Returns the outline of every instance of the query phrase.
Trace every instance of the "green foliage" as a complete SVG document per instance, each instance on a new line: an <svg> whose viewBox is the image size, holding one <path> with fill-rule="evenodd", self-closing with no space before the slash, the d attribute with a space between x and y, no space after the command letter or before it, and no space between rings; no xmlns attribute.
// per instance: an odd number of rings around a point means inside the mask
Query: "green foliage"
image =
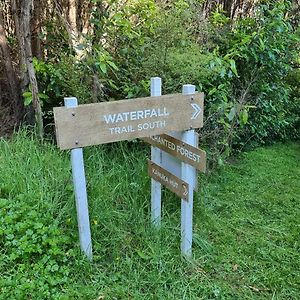
<svg viewBox="0 0 300 300"><path fill-rule="evenodd" d="M24 99L24 105L27 106L31 104L33 99L32 96L32 89L30 84L29 86L29 90L24 92L22 95ZM38 93L38 96L41 102L41 106L43 106L44 102L45 101L49 99L50 98L46 95L42 93Z"/></svg>
<svg viewBox="0 0 300 300"><path fill-rule="evenodd" d="M63 173L59 175L54 173L56 169L67 168L65 161L49 147L42 153L35 140L29 139L22 132L13 142L13 146L1 140L0 151L1 162L0 167L1 176L0 189L0 243L1 259L0 299L28 299L32 298L39 299L68 299L62 297L64 293L62 288L67 282L70 284L68 277L72 271L71 261L75 259L77 254L73 246L74 240L71 234L66 232L62 226L62 220L59 214L63 212L64 203L57 190L62 185L58 180L68 180ZM6 159L15 155L15 160ZM65 195L64 190L61 195Z"/></svg>
<svg viewBox="0 0 300 300"><path fill-rule="evenodd" d="M70 242L70 238L62 234L62 230L58 226L57 222L53 222L53 216L47 212L51 210L50 205L38 208L33 206L39 201L34 194L20 195L6 199L1 199L0 226L0 248L5 249L1 256L5 259L7 274L3 274L0 283L2 290L1 294L4 298L23 299L29 298L31 294L36 294L36 299L54 298L60 294L60 286L65 284L70 271L69 260L74 258L74 250L66 251ZM10 269L12 265L14 268Z"/></svg>
<svg viewBox="0 0 300 300"><path fill-rule="evenodd" d="M222 9L221 5L217 5L216 9L213 11L210 18L210 22L214 25L218 27L222 27L230 23L230 18L225 15L225 11Z"/></svg>
<svg viewBox="0 0 300 300"><path fill-rule="evenodd" d="M46 61L34 61L41 95L43 100L46 122L52 124L52 107L62 105L63 96L76 96L81 103L86 103L144 96L148 96L150 76L162 76L164 93L180 92L182 84L190 83L196 85L198 90L205 92L205 126L200 131L202 144L206 145L214 162L223 162L232 152L276 140L285 140L299 137L299 115L296 104L299 98L297 76L292 69L298 54L299 33L291 24L289 17L290 2L285 0L275 1L260 1L251 17L244 17L231 21L219 5L206 20L199 21L199 12L204 1L190 1L182 0L157 3L153 0L133 1L122 3L113 0L104 2L96 0L90 21L93 25L93 33L81 36L82 42L79 46L83 51L80 59L67 43L67 34L63 31L58 33L56 28L49 24L49 42L47 46L48 56ZM55 49L56 34L61 37L62 51ZM32 101L28 91L24 94L26 103Z"/></svg>
<svg viewBox="0 0 300 300"><path fill-rule="evenodd" d="M289 73L286 80L288 85L290 88L290 96L288 104L289 106L289 110L287 115L286 116L287 122L291 125L285 130L287 130L286 135L294 139L299 139L300 137L300 69L298 68L293 68ZM296 60L296 64L299 64L299 58L297 62Z"/></svg>
<svg viewBox="0 0 300 300"><path fill-rule="evenodd" d="M256 107L250 111L249 120L249 124L243 133L243 139L248 139L252 136L261 142L267 142L279 138L284 139L290 137L287 133L288 129L294 126L289 117L290 114L294 114L292 107L293 105L290 100L290 86L286 83L285 79L291 70L291 63L295 59L296 51L296 43L300 41L294 33L289 21L284 15L289 8L289 3L286 1L274 1L260 6L257 16L250 18L238 21L229 36L228 43L222 50L229 57L236 61L239 77L233 81L236 91L240 89L241 93L235 92L235 97L237 102L242 105L246 104Z"/></svg>
<svg viewBox="0 0 300 300"><path fill-rule="evenodd" d="M34 59L34 64L41 93L48 96L47 104L44 108L46 118L49 117L48 123L52 123L52 107L62 104L63 97L76 96L81 103L96 102L135 96L141 93L141 89L138 85L145 86L145 78L135 79L136 71L140 66L146 44L152 34L156 23L155 18L157 9L153 1L137 1L123 5L115 1L106 1L109 11L105 12L101 9L102 1L93 1L98 5L91 15L91 22L94 27L93 34L84 36L83 43L78 46L84 51L81 58L76 57L74 52L70 47L61 51L50 47L52 35L47 36L50 40L47 46L49 54L46 60L40 60ZM58 34L62 37L62 45L66 42L64 31ZM50 24L48 30L55 35L55 30ZM137 79L139 84L134 84ZM31 101L27 98L26 102Z"/></svg>
<svg viewBox="0 0 300 300"><path fill-rule="evenodd" d="M83 101L88 101L91 97L91 93L88 86L84 81L87 78L81 76L84 75L82 66L76 63L73 57L60 57L60 62L46 62L34 59L34 65L38 80L39 88L42 93L48 97L46 102L51 106L56 106L62 103L63 97L78 95L77 97Z"/></svg>
<svg viewBox="0 0 300 300"><path fill-rule="evenodd" d="M41 144L24 133L19 133L9 142L0 139L0 250L1 254L0 299L128 299L256 299L297 299L299 293L297 284L300 278L299 253L299 228L298 224L300 187L298 183L300 174L299 155L299 144L280 145L245 153L209 176L201 176L201 191L195 195L193 261L187 262L180 257L180 200L171 192L163 191L163 219L161 231L153 230L149 224L150 206L150 179L147 174L146 159L149 155L143 143L122 143L86 148L84 152L94 256L93 263L86 265L79 253L75 206L68 153L64 154L47 143Z"/></svg>
<svg viewBox="0 0 300 300"><path fill-rule="evenodd" d="M206 119L204 128L200 130L201 141L208 145L212 156L216 162L221 161L231 153L233 149L242 149L250 144L270 143L277 139L287 139L297 137L298 112L295 108L295 96L291 96L291 91L295 94L296 80L291 81L292 64L297 55L297 46L299 42L296 31L292 27L286 13L289 8L289 1L275 1L262 4L256 8L256 14L252 17L238 19L232 24L219 7L211 15L211 23L206 29L208 35L207 39L213 41L214 45L210 44L208 48L197 45L190 40L184 47L170 46L163 65L158 60L150 56L156 66L152 66L151 62L143 66L151 68L164 79L164 86L167 92L180 91L181 84L188 83L196 84L198 89L206 94L205 109ZM153 54L158 57L158 53Z"/></svg>

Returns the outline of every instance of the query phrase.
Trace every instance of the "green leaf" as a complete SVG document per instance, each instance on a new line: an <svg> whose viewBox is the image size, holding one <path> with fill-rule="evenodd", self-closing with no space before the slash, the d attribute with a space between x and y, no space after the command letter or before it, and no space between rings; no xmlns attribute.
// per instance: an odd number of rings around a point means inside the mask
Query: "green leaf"
<svg viewBox="0 0 300 300"><path fill-rule="evenodd" d="M31 104L32 102L32 96L28 97L26 97L24 101L24 105L27 106Z"/></svg>
<svg viewBox="0 0 300 300"><path fill-rule="evenodd" d="M150 257L142 252L143 251L137 250L137 254L143 259L147 260L151 258Z"/></svg>
<svg viewBox="0 0 300 300"><path fill-rule="evenodd" d="M219 166L224 166L224 160L220 157L218 157L217 161Z"/></svg>
<svg viewBox="0 0 300 300"><path fill-rule="evenodd" d="M107 72L107 68L105 63L101 62L100 63L99 65L101 70L105 75Z"/></svg>
<svg viewBox="0 0 300 300"><path fill-rule="evenodd" d="M229 62L230 63L230 67L233 73L237 76L238 76L237 69L236 68L236 64L234 60L232 59L230 59Z"/></svg>
<svg viewBox="0 0 300 300"><path fill-rule="evenodd" d="M110 61L107 61L108 64L115 70L119 70L117 66L116 66L114 62Z"/></svg>
<svg viewBox="0 0 300 300"><path fill-rule="evenodd" d="M232 121L235 116L236 112L236 108L234 107L232 107L228 115L227 116L228 120L231 121Z"/></svg>
<svg viewBox="0 0 300 300"><path fill-rule="evenodd" d="M248 120L248 114L247 110L243 110L240 115L240 120L242 125L243 125L247 124Z"/></svg>
<svg viewBox="0 0 300 300"><path fill-rule="evenodd" d="M214 94L217 90L215 87L211 89L208 94L209 96Z"/></svg>
<svg viewBox="0 0 300 300"><path fill-rule="evenodd" d="M266 50L265 49L265 45L264 41L260 38L259 39L259 46L262 51Z"/></svg>
<svg viewBox="0 0 300 300"><path fill-rule="evenodd" d="M7 199L1 198L0 199L0 206L1 208L5 208L9 202Z"/></svg>
<svg viewBox="0 0 300 300"><path fill-rule="evenodd" d="M32 93L28 91L29 92L24 92L23 95L24 98L28 98L32 97Z"/></svg>
<svg viewBox="0 0 300 300"><path fill-rule="evenodd" d="M49 98L46 94L40 93L38 95L40 99L45 100L49 99Z"/></svg>

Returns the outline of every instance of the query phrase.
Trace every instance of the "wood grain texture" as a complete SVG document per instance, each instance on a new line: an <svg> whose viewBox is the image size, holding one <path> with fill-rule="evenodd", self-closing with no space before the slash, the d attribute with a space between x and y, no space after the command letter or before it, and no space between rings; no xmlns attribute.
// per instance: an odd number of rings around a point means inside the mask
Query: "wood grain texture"
<svg viewBox="0 0 300 300"><path fill-rule="evenodd" d="M166 134L162 134L162 135L150 137L142 138L142 140L174 156L180 160L187 163L191 165L200 171L205 173L206 167L206 152L202 150L185 143L182 141Z"/></svg>
<svg viewBox="0 0 300 300"><path fill-rule="evenodd" d="M81 105L75 108L66 108L64 107L54 108L54 115L56 130L57 143L61 149L69 149L112 142L156 135L168 132L174 130L184 130L192 128L201 128L203 125L203 109L204 93L190 95L183 95L179 94L154 97L137 98L132 100L123 100L111 102ZM200 111L196 112L195 105L200 107Z"/></svg>
<svg viewBox="0 0 300 300"><path fill-rule="evenodd" d="M189 194L189 185L184 181L172 174L153 162L149 160L148 161L148 175L152 178L159 182L177 195L182 199L187 200L188 200Z"/></svg>

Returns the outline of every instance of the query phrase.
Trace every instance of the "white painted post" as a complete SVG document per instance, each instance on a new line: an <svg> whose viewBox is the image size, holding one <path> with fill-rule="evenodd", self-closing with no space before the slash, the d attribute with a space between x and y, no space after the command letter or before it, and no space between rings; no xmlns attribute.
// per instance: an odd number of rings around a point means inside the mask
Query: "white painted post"
<svg viewBox="0 0 300 300"><path fill-rule="evenodd" d="M189 259L192 257L192 245L193 223L193 188L195 172L194 168L188 164L181 162L181 170L182 180L189 184L189 194L188 201L181 199L181 251L182 255ZM189 130L184 132L182 137L182 141L189 144L193 144L195 141L195 130ZM186 95L195 93L195 86L188 84L183 86L182 93Z"/></svg>
<svg viewBox="0 0 300 300"><path fill-rule="evenodd" d="M79 232L80 245L81 249L88 259L88 260L92 260L92 245L90 227L87 196L86 185L83 156L83 152L82 148L76 148L71 150L71 159L73 182L75 195L77 215L78 228ZM65 106L69 108L75 107L78 105L77 100L75 97L64 98Z"/></svg>
<svg viewBox="0 0 300 300"><path fill-rule="evenodd" d="M161 224L161 184L153 179L151 179L151 221L153 225L157 228L160 228ZM161 82L161 78L157 77L152 77L151 80L151 96L161 96L161 88L162 84ZM159 165L161 165L161 155L162 151L158 148L154 147L151 146L151 160L155 163Z"/></svg>

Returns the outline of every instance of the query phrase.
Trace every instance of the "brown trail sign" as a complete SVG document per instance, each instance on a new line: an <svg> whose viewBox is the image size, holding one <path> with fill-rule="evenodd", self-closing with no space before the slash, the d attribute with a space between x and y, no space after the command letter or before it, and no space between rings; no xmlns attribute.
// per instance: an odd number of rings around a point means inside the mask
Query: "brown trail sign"
<svg viewBox="0 0 300 300"><path fill-rule="evenodd" d="M187 163L191 165L200 171L205 172L206 164L206 152L202 150L192 146L184 142L166 134L162 134L162 135L143 138L141 139L155 147L157 147L166 152L174 156L180 160Z"/></svg>
<svg viewBox="0 0 300 300"><path fill-rule="evenodd" d="M80 105L76 107L69 108L65 107L58 107L54 108L54 115L57 141L60 149L70 149L112 142L156 135L172 131L178 131L195 128L199 128L203 126L203 107L204 93L197 93L193 95L184 95L180 94L151 97L139 98L131 100L123 100L112 102L90 104Z"/></svg>
<svg viewBox="0 0 300 300"><path fill-rule="evenodd" d="M188 200L189 192L189 187L188 183L185 182L179 178L172 174L153 162L149 160L148 163L148 175L165 186L170 190L179 196L181 199Z"/></svg>

